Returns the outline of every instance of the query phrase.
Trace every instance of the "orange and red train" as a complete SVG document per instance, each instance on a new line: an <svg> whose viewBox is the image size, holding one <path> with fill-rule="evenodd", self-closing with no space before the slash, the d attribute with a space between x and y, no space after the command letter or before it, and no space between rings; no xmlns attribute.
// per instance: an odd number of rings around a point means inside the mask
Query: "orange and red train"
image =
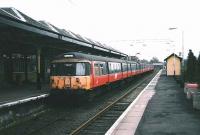
<svg viewBox="0 0 200 135"><path fill-rule="evenodd" d="M96 88L111 84L115 82L124 80L138 75L147 72L154 70L154 69L153 65L149 64L138 63L136 62L119 59L105 57L87 54L75 52L70 52L72 53L65 53L56 57L52 62L51 64L51 68L50 85L52 91L76 91L80 90L85 91L90 91L95 89Z"/></svg>

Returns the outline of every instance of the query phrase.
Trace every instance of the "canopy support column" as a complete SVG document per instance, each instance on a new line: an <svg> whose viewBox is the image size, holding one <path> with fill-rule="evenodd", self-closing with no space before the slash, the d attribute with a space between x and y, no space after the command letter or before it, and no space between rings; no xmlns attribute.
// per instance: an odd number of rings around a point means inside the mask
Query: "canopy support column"
<svg viewBox="0 0 200 135"><path fill-rule="evenodd" d="M37 57L36 55L37 61L37 89L41 90L41 48L37 48Z"/></svg>

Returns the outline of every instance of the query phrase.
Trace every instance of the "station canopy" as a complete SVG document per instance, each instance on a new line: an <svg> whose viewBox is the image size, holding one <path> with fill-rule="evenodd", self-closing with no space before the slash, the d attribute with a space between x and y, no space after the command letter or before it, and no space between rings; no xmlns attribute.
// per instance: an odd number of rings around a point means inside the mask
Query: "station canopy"
<svg viewBox="0 0 200 135"><path fill-rule="evenodd" d="M34 48L41 47L52 48L64 50L69 51L76 51L85 52L93 54L115 57L126 57L127 55L109 46L99 42L86 37L80 35L68 30L62 29L59 28L45 21L37 21L31 18L18 10L14 8L0 8L0 37L1 35L0 42L0 49L4 51L8 51L9 50L21 52L24 48L30 51L31 49L30 50L31 47L33 52Z"/></svg>

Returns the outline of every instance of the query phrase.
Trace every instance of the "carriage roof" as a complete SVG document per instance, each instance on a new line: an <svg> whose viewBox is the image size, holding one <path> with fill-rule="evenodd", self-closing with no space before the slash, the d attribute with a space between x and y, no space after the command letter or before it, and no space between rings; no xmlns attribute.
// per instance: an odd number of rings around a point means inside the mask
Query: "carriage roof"
<svg viewBox="0 0 200 135"><path fill-rule="evenodd" d="M91 61L99 61L112 62L127 63L125 62L131 63L135 63L137 62L132 62L120 59L119 59L108 57L99 56L95 55L87 54L76 52L67 52L69 53L64 53L60 55L59 55L55 58L56 60L61 59L67 59L65 58L71 59L69 58L78 59L83 59Z"/></svg>

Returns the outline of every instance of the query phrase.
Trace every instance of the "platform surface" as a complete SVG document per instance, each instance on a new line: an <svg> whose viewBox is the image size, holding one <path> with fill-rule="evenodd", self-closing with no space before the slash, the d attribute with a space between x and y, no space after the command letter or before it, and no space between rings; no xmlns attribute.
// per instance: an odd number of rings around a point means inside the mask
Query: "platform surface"
<svg viewBox="0 0 200 135"><path fill-rule="evenodd" d="M13 102L24 99L37 96L44 94L50 93L49 92L49 90L48 85L44 86L43 87L41 90L37 90L35 85L28 85L24 86L19 86L13 87L13 86L9 88L3 89L2 87L0 90L0 105L2 105L8 103Z"/></svg>
<svg viewBox="0 0 200 135"><path fill-rule="evenodd" d="M192 107L192 103L187 100L184 94L183 90L176 82L172 77L168 77L160 73L150 82L150 84L143 91L138 97L127 109L118 119L108 131L106 134L109 135L168 135L196 135L200 134L200 112L193 109Z"/></svg>

